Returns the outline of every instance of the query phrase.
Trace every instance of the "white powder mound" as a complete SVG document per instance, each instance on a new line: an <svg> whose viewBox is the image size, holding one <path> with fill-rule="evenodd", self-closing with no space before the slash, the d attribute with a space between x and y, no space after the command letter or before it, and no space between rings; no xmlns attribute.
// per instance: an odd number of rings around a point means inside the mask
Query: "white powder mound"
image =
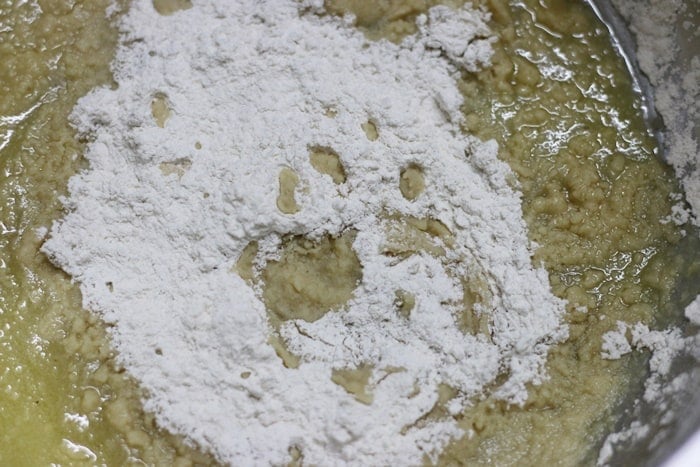
<svg viewBox="0 0 700 467"><path fill-rule="evenodd" d="M459 392L449 406L455 414L487 391L508 403L521 404L527 399L526 384L540 384L549 347L566 338L562 303L550 293L546 271L532 266L518 192L509 187L510 170L497 159L495 142L482 143L459 132L461 98L456 85L457 66L477 67L491 58L486 14L466 7L455 12L440 6L419 19L420 32L402 43L370 42L340 19L316 15L321 3L284 0L211 0L170 16L158 16L149 0L134 1L122 24L122 41L113 67L117 89L100 88L81 99L73 115L76 127L92 139L85 154L91 168L71 178L67 217L55 224L42 250L80 283L85 306L108 322L122 363L150 394L145 403L163 427L182 434L232 465L285 464L294 445L310 465L412 465L439 452L449 440L465 435L454 420L420 421L436 404L438 385L447 384ZM298 369L286 368L267 341L272 331L260 295L231 270L250 241L274 247L284 235L337 235L349 228L359 231L353 245L364 272L350 303L314 322L287 322L280 331L290 349L302 358ZM380 253L387 236L382 214L437 218L455 234L447 263L425 253L400 261ZM489 322L489 336L462 333L455 322L464 292L459 277L484 276L493 299L479 310ZM370 383L375 402L366 406L330 380L332 369L355 368L362 363L374 367ZM338 185L310 165L309 146L332 147L344 165L348 181ZM301 211L289 216L277 210L278 176L283 168L292 168L302 181L295 194ZM427 189L416 201L407 201L399 191L400 170L413 163L424 168ZM399 288L414 294L417 302L408 320L395 311L394 292ZM154 96L165 97L173 113L162 129L155 123L150 106ZM369 140L361 126L369 120L378 128L379 139Z"/></svg>
<svg viewBox="0 0 700 467"><path fill-rule="evenodd" d="M617 321L617 330L608 332L603 335L602 352L601 354L602 358L611 360L618 359L632 351L632 348L626 336L627 324L621 321Z"/></svg>
<svg viewBox="0 0 700 467"><path fill-rule="evenodd" d="M686 318L693 324L700 327L700 296L697 296L686 308L684 312Z"/></svg>

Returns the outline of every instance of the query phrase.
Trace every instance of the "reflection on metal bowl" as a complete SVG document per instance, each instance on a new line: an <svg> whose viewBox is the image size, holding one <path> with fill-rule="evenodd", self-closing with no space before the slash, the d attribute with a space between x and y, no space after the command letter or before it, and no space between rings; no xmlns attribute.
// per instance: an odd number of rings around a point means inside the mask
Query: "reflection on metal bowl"
<svg viewBox="0 0 700 467"><path fill-rule="evenodd" d="M630 0L588 0L597 14L612 32L617 42L616 46L625 59L639 92L643 95L646 102L646 121L660 142L668 161L685 180L686 192L694 185L693 191L697 190L697 147L698 131L697 104L700 39L697 30L700 19L700 2L640 1L634 6ZM618 421L617 428L622 435L614 444L614 451L607 461L610 465L626 465L679 467L700 464L700 394L695 389L700 386L700 367L698 363L698 342L696 338L686 355L680 355L674 360L670 374L662 381L667 387L678 386L651 403L644 402L642 392L630 395L628 406ZM649 45L649 39L636 41L649 32L649 26L655 27L654 35L664 35L676 49L667 50L657 46L653 51ZM679 324L687 335L697 334L697 327L686 323ZM662 106L655 105L654 98L657 92L666 100ZM691 205L698 201L688 192L688 200ZM646 54L646 60L637 60L637 52ZM653 68L659 63L669 66L666 70ZM679 152L685 152L683 162L675 154ZM698 285L685 282L689 290ZM679 147L679 139L686 142L686 147ZM659 58L659 49L669 55ZM677 296L682 296L684 291L679 289Z"/></svg>

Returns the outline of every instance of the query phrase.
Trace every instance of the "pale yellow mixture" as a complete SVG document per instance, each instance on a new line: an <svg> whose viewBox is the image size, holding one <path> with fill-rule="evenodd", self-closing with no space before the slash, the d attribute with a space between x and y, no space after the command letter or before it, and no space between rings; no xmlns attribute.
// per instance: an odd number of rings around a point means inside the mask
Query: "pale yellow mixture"
<svg viewBox="0 0 700 467"><path fill-rule="evenodd" d="M103 323L81 308L80 292L65 274L53 267L38 250L42 240L35 230L47 226L62 213L58 197L66 194L67 179L85 164L81 157L85 141L78 141L66 118L79 97L97 85L111 85L110 65L118 36L105 15L109 0L78 1L46 0L0 3L0 241L0 466L80 465L149 465L211 465L211 458L185 447L179 440L156 429L152 416L142 412L139 388L115 363Z"/></svg>
<svg viewBox="0 0 700 467"><path fill-rule="evenodd" d="M654 156L656 142L647 133L623 63L610 46L607 32L582 2L566 0L476 0L494 14L491 26L498 35L492 67L478 74L464 74L459 85L465 97L466 132L499 141L501 157L514 169L523 194L523 208L532 239L540 246L532 260L546 265L554 293L568 300L569 341L553 349L547 367L552 379L531 391L529 402L520 409L487 398L456 418L476 435L450 444L438 463L445 465L557 465L592 464L605 433L613 429L620 405L637 393L646 368L641 354L610 362L600 357L602 334L614 328L616 320L661 325L680 319L680 309L696 291L679 285L684 282L700 284L700 246L695 232L684 236L681 227L659 221L670 214L671 198L678 188L669 169ZM66 118L78 98L97 85L111 85L109 66L116 43L116 32L105 17L106 0L41 0L0 3L0 268L0 465L103 464L211 465L215 461L155 427L152 416L142 413L139 388L115 363L104 325L81 308L78 288L39 253L42 229L62 214L59 196L66 194L67 179L84 165L80 155L86 142L77 140ZM260 282L273 327L286 319L315 319L352 296L344 284L353 284L362 272L351 247L353 232L313 243L301 238L286 238L281 259L270 263L258 278L251 273L257 245L251 244L236 268L245 279ZM331 13L355 12L358 25L372 41L383 37L395 41L415 31L414 17L438 1L424 0L327 0ZM393 255L419 249L440 255L431 238L449 239L449 231L431 219L409 219L391 246ZM333 379L365 404L373 402L366 385L370 368L334 372ZM337 156L326 148L309 148L312 166L343 184L345 175ZM400 191L408 200L419 196L425 186L420 168L411 166L402 171ZM295 173L280 173L280 211L292 213L298 208L294 199ZM465 297L464 332L484 332L485 323L475 321L469 307L480 299L477 288ZM449 416L443 406L455 393L443 386L440 401L424 421ZM157 0L156 7L163 15L191 6L189 1ZM299 365L274 333L270 340L288 367ZM413 297L399 291L395 301L400 312L410 313ZM155 121L167 121L167 102L153 101ZM375 139L378 129L368 121L364 132ZM290 461L301 458L299 452L290 452ZM180 167L161 167L176 172Z"/></svg>

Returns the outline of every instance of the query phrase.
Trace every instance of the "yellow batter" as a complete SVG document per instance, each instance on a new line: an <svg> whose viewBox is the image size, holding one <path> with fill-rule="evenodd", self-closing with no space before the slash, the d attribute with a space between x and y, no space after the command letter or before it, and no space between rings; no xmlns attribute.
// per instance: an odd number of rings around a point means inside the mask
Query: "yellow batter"
<svg viewBox="0 0 700 467"><path fill-rule="evenodd" d="M501 157L512 166L523 194L523 209L532 239L540 245L532 260L546 265L554 293L569 301L567 318L572 338L552 350L548 367L551 380L533 389L525 408L507 407L499 401L485 400L457 418L476 435L451 444L440 459L440 464L565 465L593 462L604 434L611 429L619 407L643 377L644 359L636 355L614 362L600 359L601 336L621 320L654 325L671 321L686 298L676 294L680 276L698 275L697 235L682 235L682 228L659 221L670 214L671 194L679 190L669 169L655 158L655 142L646 131L622 61L613 53L606 31L581 2L558 0L507 2L503 0L475 1L493 12L492 29L499 35L492 67L478 74L464 74L459 85L465 97L466 132L499 141ZM185 446L178 438L159 431L140 405L138 387L115 363L103 324L81 308L78 288L38 252L44 228L62 214L58 197L66 194L67 179L83 166L80 155L85 141L77 141L66 119L77 99L96 85L110 85L109 65L117 37L104 13L108 0L75 1L41 0L0 9L0 164L4 175L0 182L0 465L95 464L211 465L214 459ZM289 238L282 260L270 264L262 276L272 321L300 317L310 320L349 297L350 292L317 281L330 267L339 283L354 283L359 270L347 237L314 244ZM328 0L327 6L332 13L353 12L369 38L397 40L415 31L414 16L437 2L428 0ZM396 251L431 247L426 232L448 235L428 220L414 219L396 241ZM334 374L333 379L365 403L371 403L371 394L366 393L367 369ZM345 179L336 157L322 148L310 148L311 163L339 184ZM408 200L421 194L424 182L418 167L407 167L401 175L401 191ZM303 282L294 286L295 300L307 303L300 311L288 313L290 275ZM455 394L446 386L428 419L448 416L442 406ZM189 1L155 1L162 14L190 6ZM167 120L167 102L153 102L154 119ZM271 342L292 368L295 359L273 335ZM293 212L297 205L288 193L277 201L281 210ZM411 313L411 296L396 294L401 311ZM483 323L473 323L465 312L465 330L479 331ZM295 185L293 173L280 176L280 186ZM377 128L367 121L366 136L376 138ZM478 290L465 299L465 310L478 298ZM242 263L252 261L253 245ZM250 265L239 263L242 276ZM294 273L304 267L308 278ZM337 295L319 294L324 287ZM330 255L334 264L322 263Z"/></svg>

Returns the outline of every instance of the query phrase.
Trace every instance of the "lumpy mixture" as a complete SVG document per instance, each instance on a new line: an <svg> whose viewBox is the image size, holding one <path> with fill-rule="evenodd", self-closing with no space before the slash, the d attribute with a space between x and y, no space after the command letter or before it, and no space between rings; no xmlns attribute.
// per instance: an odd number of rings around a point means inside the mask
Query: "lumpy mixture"
<svg viewBox="0 0 700 467"><path fill-rule="evenodd" d="M465 97L466 132L499 142L500 156L516 172L531 239L539 245L532 260L546 265L554 294L568 300L569 341L552 349L547 369L552 379L531 389L529 401L520 409L488 398L456 417L462 426L476 434L450 444L438 462L447 465L494 463L500 465L593 463L599 443L615 424L620 405L634 395L645 372L644 359L634 355L613 362L600 358L601 336L620 320L658 326L678 318L678 312L696 290L680 291L681 278L698 276L697 233L664 220L681 197L670 170L658 160L656 144L641 119L640 104L622 62L610 45L608 33L583 3L561 0L485 1L475 1L492 12L491 26L498 36L492 67L478 73L463 73L459 85ZM117 465L142 462L165 465L213 464L214 460L155 427L152 417L142 411L138 386L115 363L104 325L81 308L78 289L38 251L47 225L62 214L58 196L65 195L67 179L81 167L82 141L77 141L66 117L78 98L94 86L110 84L109 64L116 44L116 32L109 22L120 13L105 0L77 2L47 0L22 3L6 2L0 10L0 161L4 175L0 182L0 362L0 464L23 465L84 462ZM267 266L261 278L272 325L293 317L313 321L326 309L346 300L352 292L341 285L355 282L360 271L350 247L352 232L343 237L314 243L292 237L286 240L283 257ZM372 40L398 40L415 31L414 18L436 2L429 0L380 1L330 0L325 3L331 14L355 13L357 26ZM395 255L417 247L439 255L429 237L450 235L436 221L414 218L396 238ZM335 372L332 379L365 403L373 402L365 390L368 369ZM345 176L335 154L325 148L309 148L312 165L341 184ZM401 175L401 192L408 200L421 194L424 182L418 167L407 167ZM295 173L280 174L279 209L292 214L297 208L294 198ZM455 395L446 386L427 420L450 416L444 405ZM187 1L155 1L158 11L165 15L192 6ZM252 244L238 263L239 273L248 280L256 246ZM152 106L154 118L163 123L168 119L167 105L155 98ZM400 311L411 313L411 294L396 293ZM296 360L279 341L272 343L290 368ZM465 316L464 327L476 331L483 325ZM370 139L377 131L369 121L364 129ZM184 168L175 165L160 168L176 174ZM335 280L318 281L332 269ZM479 300L478 289L464 303ZM303 303L293 310L289 302Z"/></svg>
<svg viewBox="0 0 700 467"><path fill-rule="evenodd" d="M104 325L82 308L79 291L66 275L51 265L39 251L42 235L40 229L62 214L59 196L66 194L66 180L84 165L81 156L84 141L77 141L66 118L79 97L96 85L111 85L110 64L118 35L106 13L109 0L68 2L61 0L21 2L3 1L0 5L0 177L0 464L13 466L58 465L134 465L143 463L167 465L210 465L213 460L186 447L182 442L156 429L152 417L142 412L138 387L115 362Z"/></svg>

